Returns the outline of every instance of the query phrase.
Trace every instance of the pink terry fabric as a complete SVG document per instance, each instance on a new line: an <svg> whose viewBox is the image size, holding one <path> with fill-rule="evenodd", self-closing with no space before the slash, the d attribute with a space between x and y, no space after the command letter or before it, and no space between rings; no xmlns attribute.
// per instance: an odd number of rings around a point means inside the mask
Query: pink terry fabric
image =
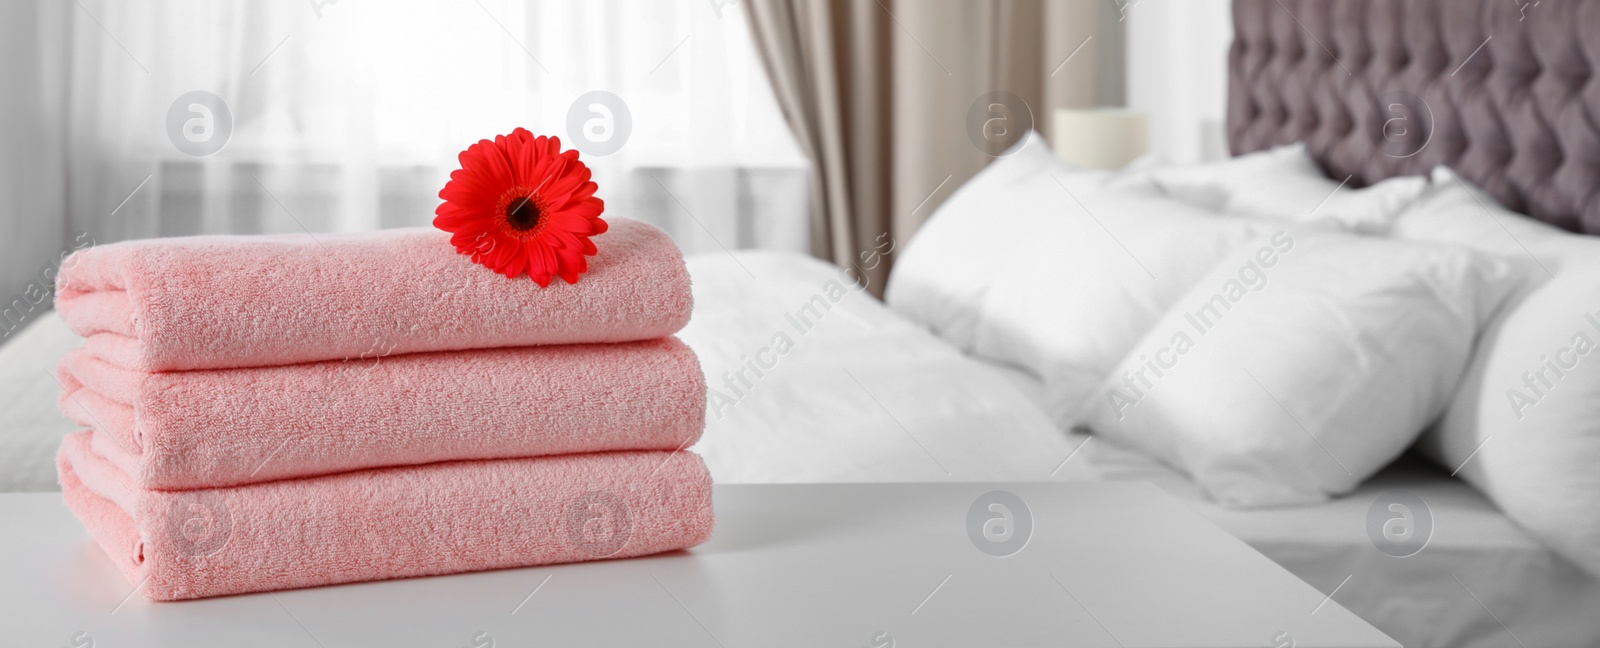
<svg viewBox="0 0 1600 648"><path fill-rule="evenodd" d="M447 463L371 470L218 489L171 492L140 489L90 448L87 430L68 435L56 459L66 502L141 595L154 600L175 600L353 582L645 555L690 547L709 539L713 523L709 474L700 458L689 452L623 452Z"/></svg>
<svg viewBox="0 0 1600 648"><path fill-rule="evenodd" d="M527 278L507 279L455 252L446 233L435 229L403 229L354 234L259 236L210 236L139 240L98 246L77 252L62 264L55 305L68 327L88 339L87 348L110 363L134 370L161 371L281 365L315 361L371 358L403 353L535 345L632 341L672 335L688 322L692 301L688 274L680 252L663 231L642 222L611 218L609 231L593 239L600 251L575 285L558 281L543 289Z"/></svg>
<svg viewBox="0 0 1600 648"><path fill-rule="evenodd" d="M120 368L81 348L64 357L56 372L64 388L59 404L70 419L95 430L93 445L102 456L119 458L118 467L139 487L167 490L218 487L376 467L471 459L491 459L618 450L676 450L694 444L703 429L706 393L703 375L693 350L671 337L630 343L533 347L429 353L272 367L149 373Z"/></svg>

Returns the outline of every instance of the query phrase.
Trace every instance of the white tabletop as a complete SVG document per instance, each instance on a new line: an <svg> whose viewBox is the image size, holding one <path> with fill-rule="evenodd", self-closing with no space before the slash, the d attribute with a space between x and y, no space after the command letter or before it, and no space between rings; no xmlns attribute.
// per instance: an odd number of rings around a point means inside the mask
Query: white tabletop
<svg viewBox="0 0 1600 648"><path fill-rule="evenodd" d="M0 496L0 646L435 646L440 648L566 645L599 646L1190 646L1399 646L1392 640L1274 563L1144 483L737 485L716 488L717 526L713 540L692 550L644 558L338 586L173 603L140 600L53 492ZM1009 492L1023 503L992 509L977 499L994 490Z"/></svg>

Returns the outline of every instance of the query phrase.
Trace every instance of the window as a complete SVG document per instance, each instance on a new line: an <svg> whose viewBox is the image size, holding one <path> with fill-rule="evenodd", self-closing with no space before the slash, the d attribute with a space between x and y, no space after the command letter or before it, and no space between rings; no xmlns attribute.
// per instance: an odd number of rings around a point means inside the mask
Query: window
<svg viewBox="0 0 1600 648"><path fill-rule="evenodd" d="M73 16L68 134L71 231L90 231L99 242L163 234L324 232L427 225L458 151L474 141L523 126L539 134L559 135L570 148L574 127L589 131L596 144L585 152L610 215L643 219L665 228L688 253L752 247L806 250L807 167L773 99L739 6L716 2L505 2L501 1L344 3L312 0L302 3L85 3ZM232 123L211 122L227 143L205 157L181 150L170 133L171 110L191 119L220 119L174 103L192 90L215 93Z"/></svg>

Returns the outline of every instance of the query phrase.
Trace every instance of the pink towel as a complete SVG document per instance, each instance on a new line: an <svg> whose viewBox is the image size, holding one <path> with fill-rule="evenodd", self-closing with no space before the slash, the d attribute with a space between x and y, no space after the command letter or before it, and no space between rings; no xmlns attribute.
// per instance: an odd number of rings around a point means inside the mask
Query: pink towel
<svg viewBox="0 0 1600 648"><path fill-rule="evenodd" d="M455 252L447 233L431 229L385 230L371 233L265 236L212 236L130 241L84 249L65 260L58 282L56 306L67 326L88 339L87 348L110 363L144 372L277 365L326 360L359 359L414 352L572 343L618 342L662 337L680 330L691 314L689 277L680 252L663 232L645 223L616 218L607 232L592 239L600 250L576 285L557 282L543 289L527 278L507 279Z"/></svg>
<svg viewBox="0 0 1600 648"><path fill-rule="evenodd" d="M703 375L693 351L673 337L639 342L443 352L273 367L149 373L118 368L83 348L68 354L58 366L62 411L79 424L95 429L93 445L141 487L167 490L217 487L377 467L470 459L492 459L617 450L676 450L696 442L704 426L706 392Z"/></svg>
<svg viewBox="0 0 1600 648"><path fill-rule="evenodd" d="M218 489L169 492L140 489L89 447L88 431L67 435L56 460L67 504L89 529L91 535L142 595L153 600L175 600L343 583L644 555L691 547L708 539L713 525L710 477L700 458L689 452L617 452L537 458L455 462L371 470Z"/></svg>

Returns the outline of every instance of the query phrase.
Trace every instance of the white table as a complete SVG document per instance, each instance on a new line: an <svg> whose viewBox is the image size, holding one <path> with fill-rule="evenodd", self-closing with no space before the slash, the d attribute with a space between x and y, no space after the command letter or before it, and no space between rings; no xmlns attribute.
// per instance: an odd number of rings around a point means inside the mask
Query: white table
<svg viewBox="0 0 1600 648"><path fill-rule="evenodd" d="M1399 646L1329 598L1147 484L1129 483L928 484L718 486L714 495L718 519L714 540L694 550L644 558L360 584L172 603L152 603L138 598L53 492L0 496L0 646L327 646L434 646L439 648L533 646L1083 646ZM969 530L969 511L980 496L999 489L1016 495L1031 515L1031 533L1018 506L979 512ZM1010 540L1003 522L989 521L1011 513Z"/></svg>

